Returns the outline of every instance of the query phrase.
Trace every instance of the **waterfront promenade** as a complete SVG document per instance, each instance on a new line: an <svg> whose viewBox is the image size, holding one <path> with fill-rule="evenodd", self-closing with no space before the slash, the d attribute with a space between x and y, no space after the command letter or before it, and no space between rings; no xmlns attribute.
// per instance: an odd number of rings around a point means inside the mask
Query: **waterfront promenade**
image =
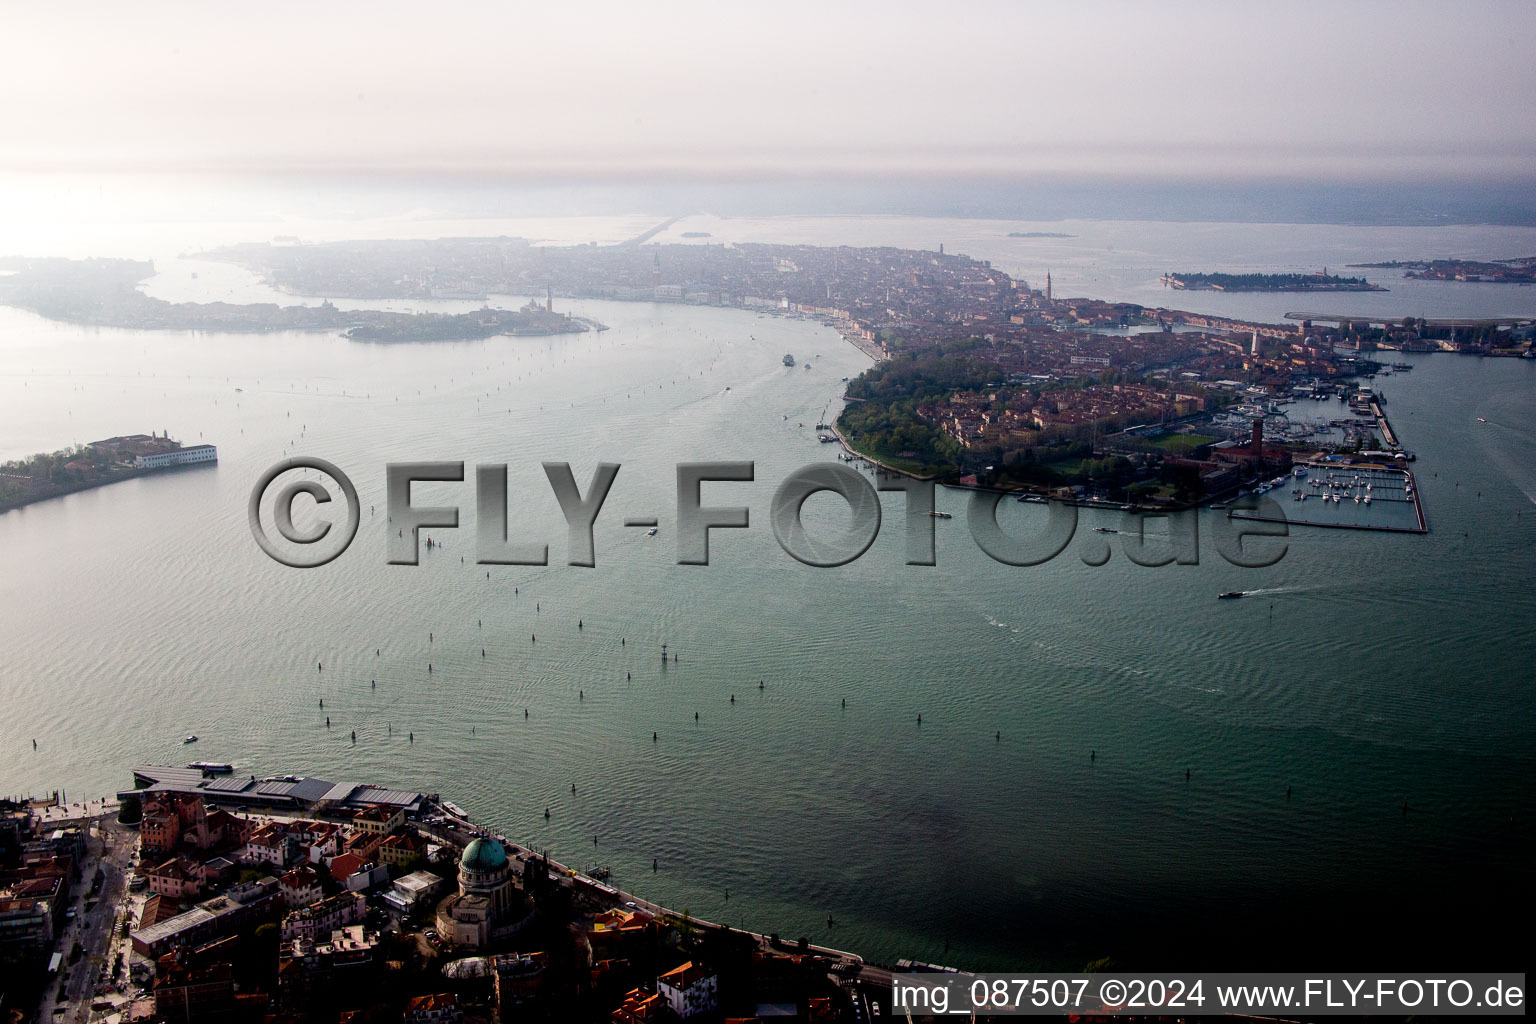
<svg viewBox="0 0 1536 1024"><path fill-rule="evenodd" d="M492 838L501 843L511 856L524 860L541 859L546 862L553 877L563 886L582 886L590 895L607 898L613 906L642 910L658 918L676 922L683 920L684 914L639 896L602 883L581 872L517 842L484 827L440 802L433 807L445 820L452 823L451 827L420 825L423 831L436 835L447 842L463 846L476 838ZM774 937L688 915L693 927L704 930L733 931L751 936L762 949L784 951L790 948L798 949L798 945L781 940L782 946L774 946ZM864 958L856 953L807 943L805 952L865 967Z"/></svg>

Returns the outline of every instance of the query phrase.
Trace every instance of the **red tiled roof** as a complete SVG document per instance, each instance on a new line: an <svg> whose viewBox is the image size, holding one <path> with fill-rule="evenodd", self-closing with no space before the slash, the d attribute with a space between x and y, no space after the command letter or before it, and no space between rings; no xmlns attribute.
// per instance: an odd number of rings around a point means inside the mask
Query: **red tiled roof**
<svg viewBox="0 0 1536 1024"><path fill-rule="evenodd" d="M333 858L330 862L329 869L332 877L339 881L343 881L364 867L369 862L356 854L346 853Z"/></svg>
<svg viewBox="0 0 1536 1024"><path fill-rule="evenodd" d="M658 979L658 983L665 981L669 986L682 990L686 990L695 984L713 976L713 972L690 961L661 975Z"/></svg>
<svg viewBox="0 0 1536 1024"><path fill-rule="evenodd" d="M435 993L410 998L406 1005L406 1012L411 1013L453 1009L456 1005L456 996L452 993Z"/></svg>

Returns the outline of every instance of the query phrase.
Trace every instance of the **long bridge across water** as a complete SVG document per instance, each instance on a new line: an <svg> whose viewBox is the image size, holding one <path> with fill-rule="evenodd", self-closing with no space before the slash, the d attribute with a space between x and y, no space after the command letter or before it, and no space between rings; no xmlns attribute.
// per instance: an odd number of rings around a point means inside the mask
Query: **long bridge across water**
<svg viewBox="0 0 1536 1024"><path fill-rule="evenodd" d="M1440 317L1414 318L1431 327L1468 328L1483 325L1516 327L1536 322L1536 317ZM1286 312L1285 318L1291 320L1322 322L1330 322L1338 324L1359 323L1384 326L1401 324L1404 317L1387 317L1379 315L1363 315L1303 312Z"/></svg>

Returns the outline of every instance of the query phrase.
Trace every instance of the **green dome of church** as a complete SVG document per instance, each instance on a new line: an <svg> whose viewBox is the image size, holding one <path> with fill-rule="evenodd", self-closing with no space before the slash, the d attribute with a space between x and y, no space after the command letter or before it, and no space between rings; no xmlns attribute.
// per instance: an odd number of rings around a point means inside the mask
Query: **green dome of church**
<svg viewBox="0 0 1536 1024"><path fill-rule="evenodd" d="M466 847L461 858L461 867L474 871L494 871L506 867L508 860L504 848L497 840L486 838L477 838Z"/></svg>

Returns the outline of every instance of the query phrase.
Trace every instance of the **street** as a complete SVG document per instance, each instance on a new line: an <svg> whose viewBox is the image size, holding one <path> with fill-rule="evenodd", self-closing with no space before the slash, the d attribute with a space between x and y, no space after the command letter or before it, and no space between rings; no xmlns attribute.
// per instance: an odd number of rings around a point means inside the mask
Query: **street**
<svg viewBox="0 0 1536 1024"><path fill-rule="evenodd" d="M45 990L37 1018L65 1024L87 1024L92 1015L91 1004L105 999L119 1005L128 999L127 968L129 941L121 936L123 914L132 911L123 901L138 846L137 829L117 824L115 802L92 801L89 805L72 805L75 820L91 815L86 853L79 867L80 881L74 886L64 926L52 950L61 954L63 964ZM116 977L104 978L104 971L110 971L120 952L123 966ZM100 890L91 896L92 884L98 867L104 875ZM66 821L72 808L59 808L55 818ZM78 959L71 959L77 943L82 951Z"/></svg>

